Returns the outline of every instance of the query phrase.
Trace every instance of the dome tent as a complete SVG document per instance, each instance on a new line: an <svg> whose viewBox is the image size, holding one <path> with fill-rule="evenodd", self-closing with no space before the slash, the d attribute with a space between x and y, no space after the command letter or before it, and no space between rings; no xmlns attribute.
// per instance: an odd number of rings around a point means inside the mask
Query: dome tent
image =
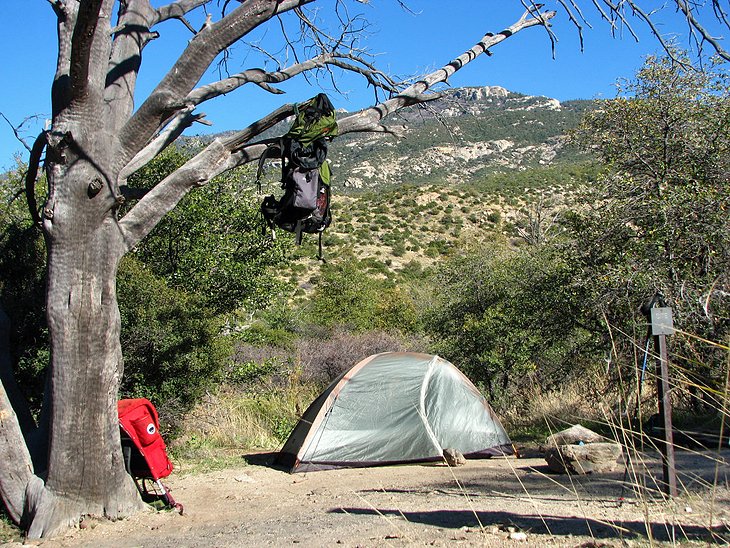
<svg viewBox="0 0 730 548"><path fill-rule="evenodd" d="M277 461L292 472L298 472L343 467L367 466L436 460L441 460L444 448L453 448L470 457L512 454L512 446L508 436L485 399L463 373L447 361L437 356L417 353L389 352L373 355L363 360L337 378L307 409L280 452Z"/></svg>

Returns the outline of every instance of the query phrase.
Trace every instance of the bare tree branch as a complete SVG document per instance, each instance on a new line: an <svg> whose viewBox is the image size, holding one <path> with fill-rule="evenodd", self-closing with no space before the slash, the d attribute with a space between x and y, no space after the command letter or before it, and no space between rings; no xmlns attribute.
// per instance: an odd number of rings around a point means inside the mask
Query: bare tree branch
<svg viewBox="0 0 730 548"><path fill-rule="evenodd" d="M91 0L80 3L77 19L73 32L69 74L72 92L76 98L85 95L89 82L89 73L93 40L99 20L99 13L105 0Z"/></svg>
<svg viewBox="0 0 730 548"><path fill-rule="evenodd" d="M544 6L541 3L537 4L533 0L529 0L529 4L524 1L526 0L520 0L520 2L527 12L524 13L531 13L529 12L539 13L539 10ZM551 52L554 59L555 53L557 38L555 34L551 29L549 25L544 25L544 28L549 38L551 45ZM582 42L582 36L581 38L581 44Z"/></svg>
<svg viewBox="0 0 730 548"><path fill-rule="evenodd" d="M16 128L5 115L1 111L0 116L7 122L16 138L24 147L30 154L31 148L20 135L19 131L23 124L31 118L27 118Z"/></svg>
<svg viewBox="0 0 730 548"><path fill-rule="evenodd" d="M169 4L156 9L156 18L154 24L175 18L176 19L184 20L184 16L195 9L211 2L213 0L178 0Z"/></svg>
<svg viewBox="0 0 730 548"><path fill-rule="evenodd" d="M712 46L716 53L726 61L730 61L730 54L722 46L717 39L713 37L699 21L695 18L691 8L685 0L676 0L676 3L679 9L685 16L691 28L700 34L703 42L707 42ZM724 13L721 9L720 11L723 15L723 20L728 21L724 17ZM701 51L701 44L698 46Z"/></svg>
<svg viewBox="0 0 730 548"><path fill-rule="evenodd" d="M381 120L396 110L425 100L425 92L435 85L446 81L458 70L483 53L487 53L490 48L498 44L523 29L538 25L547 26L550 19L555 16L555 11L540 13L530 9L521 17L519 21L496 35L487 34L472 48L440 69L427 75L410 86L396 96L380 104L343 119L338 124L340 134L365 131L378 132L391 132L381 124Z"/></svg>
<svg viewBox="0 0 730 548"><path fill-rule="evenodd" d="M609 0L603 0L604 4L609 7L612 18L612 30L617 28L615 23L618 22L629 31L634 40L638 42L639 40L638 36L631 25L629 21L626 17L623 10L624 10L623 5L626 0L619 0L619 4L614 4Z"/></svg>
<svg viewBox="0 0 730 548"><path fill-rule="evenodd" d="M660 43L663 49L669 53L671 50L670 45L666 43L659 30L654 23L650 15L648 14L638 6L637 6L633 0L627 0L628 5L631 7L633 12L648 25L652 33Z"/></svg>
<svg viewBox="0 0 730 548"><path fill-rule="evenodd" d="M525 222L526 226L517 226L517 233L525 242L531 245L539 245L547 242L550 238L550 232L555 227L560 215L560 211L549 212L549 205L545 200L544 196L540 195L539 200L527 211Z"/></svg>
<svg viewBox="0 0 730 548"><path fill-rule="evenodd" d="M580 47L580 51L583 52L584 51L583 28L582 24L581 24L573 13L573 8L577 10L578 15L584 23L587 23L585 19L580 11L579 7L571 0L571 4L570 6L566 4L565 0L558 0L568 14L570 20L578 30L579 39Z"/></svg>
<svg viewBox="0 0 730 548"><path fill-rule="evenodd" d="M61 17L63 13L63 2L60 0L47 0L51 5L54 10L54 11L58 17Z"/></svg>
<svg viewBox="0 0 730 548"><path fill-rule="evenodd" d="M707 7L707 1L698 2L694 0L675 0L667 2L653 10L649 11L635 0L590 0L602 19L610 25L612 35L615 36L619 28L626 28L635 41L639 41L638 35L631 24L630 19L638 19L646 25L653 36L659 43L666 54L675 59L673 47L664 36L656 20L656 14L672 5L685 16L688 27L688 37L701 64L703 57L703 46L709 43L715 54L726 61L730 61L730 53L724 46L722 37L714 36L700 18L700 9L706 8L712 10L715 20L730 30L730 22L727 13L720 0L712 0ZM580 9L580 2L573 0L555 0L567 13L570 21L578 30L582 45L582 24L590 25ZM524 6L527 0L520 0ZM534 5L532 0L528 1Z"/></svg>
<svg viewBox="0 0 730 548"><path fill-rule="evenodd" d="M48 143L47 135L47 131L42 131L35 141L31 150L28 167L25 180L25 190L28 207L35 226L40 228L42 224L42 220L39 214L37 203L35 196L35 186L38 175L39 166L42 153Z"/></svg>
<svg viewBox="0 0 730 548"><path fill-rule="evenodd" d="M593 5L599 13L602 19L609 23L611 27L612 36L615 36L616 27L615 22L615 18L610 18L598 1L599 0L592 0Z"/></svg>
<svg viewBox="0 0 730 548"><path fill-rule="evenodd" d="M112 29L113 37L112 51L110 57L107 70L105 86L105 102L116 110L127 114L131 113L134 103L134 91L142 57L142 51L149 42L159 36L150 30L157 14L150 5L148 0L129 0L125 2L120 2L117 18L118 24L116 28ZM108 122L114 124L113 130L117 132L120 126L126 120L127 116L118 116Z"/></svg>
<svg viewBox="0 0 730 548"><path fill-rule="evenodd" d="M184 130L195 122L207 123L201 121L204 115L193 115L192 111L198 105L208 100L233 91L239 87L248 83L253 83L272 93L284 93L269 85L288 80L304 72L330 65L362 75L370 85L393 93L398 91L398 84L363 60L352 55L328 53L275 72L267 72L262 69L250 69L226 79L203 86L192 91L184 100L185 107L164 123L165 129L137 154L121 172L119 181L123 181L130 175L145 165L175 140ZM349 59L364 66L361 66L342 60Z"/></svg>
<svg viewBox="0 0 730 548"><path fill-rule="evenodd" d="M727 14L720 4L720 0L712 0L712 4L713 12L715 16L726 28L730 29L730 22Z"/></svg>
<svg viewBox="0 0 730 548"><path fill-rule="evenodd" d="M204 120L205 114L201 113L197 114L193 114L194 105L192 105L177 113L167 127L133 158L127 166L120 172L119 179L121 185L132 174L143 167L175 141L186 129L196 122L211 126L210 122Z"/></svg>
<svg viewBox="0 0 730 548"><path fill-rule="evenodd" d="M383 89L392 95L400 86L394 82L388 77L376 70L373 65L365 61L365 51L358 47L358 43L367 29L367 22L359 16L351 17L344 2L338 1L335 6L335 12L339 21L340 31L338 36L331 35L318 25L316 19L311 18L301 9L294 10L301 22L301 36L311 36L314 43L311 47L317 49L321 52L329 52L348 51L351 59L357 59L357 62L366 68L361 73L373 88L376 104L380 100ZM331 87L340 92L336 76L331 69L335 64L328 64L325 68L329 77ZM382 85L384 81L388 82L387 86ZM346 70L354 70L350 68Z"/></svg>
<svg viewBox="0 0 730 548"><path fill-rule="evenodd" d="M201 30L190 42L185 50L171 69L162 79L155 89L120 131L119 137L122 150L119 160L124 166L147 144L158 128L174 111L186 107L179 99L189 93L219 53L263 23L276 16L313 0L247 0L220 20Z"/></svg>
<svg viewBox="0 0 730 548"><path fill-rule="evenodd" d="M136 245L183 196L194 187L203 185L220 173L259 158L270 143L265 141L250 143L250 139L295 112L293 105L285 105L258 122L224 140L218 138L183 166L158 184L137 203L119 222L119 228L128 249ZM401 108L430 100L436 97L425 93L434 85L447 81L449 77L478 56L521 30L537 25L548 25L555 12L537 13L531 10L523 15L518 22L496 35L486 34L475 46L443 67L425 76L391 99L338 121L339 134L355 132L385 132L394 133L393 129L383 126L381 122L384 117Z"/></svg>
<svg viewBox="0 0 730 548"><path fill-rule="evenodd" d="M271 84L278 84L306 71L321 67L334 60L334 54L324 54L319 56L291 66L285 69L273 72L267 72L260 68L250 69L222 80L203 86L192 91L185 99L185 103L196 105L213 98L230 92L248 83L253 83L270 92L278 94L282 92L268 85Z"/></svg>
<svg viewBox="0 0 730 548"><path fill-rule="evenodd" d="M163 216L174 208L178 201L194 187L203 185L216 175L237 165L230 160L243 146L246 142L295 113L295 104L286 104L270 114L224 141L217 139L187 163L158 184L135 205L119 223L127 248L130 249L152 230ZM258 158L263 152L269 143L263 142L257 145Z"/></svg>
<svg viewBox="0 0 730 548"><path fill-rule="evenodd" d="M278 94L283 93L268 84L277 84L290 79L299 74L329 65L335 66L351 72L357 73L366 78L369 84L391 92L397 91L398 84L390 79L383 73L377 70L364 60L354 55L334 52L336 53L324 53L316 57L274 72L267 72L260 68L250 69L220 81L203 86L192 91L183 101L187 104L198 104L218 96L229 93L242 85L253 83L270 92ZM344 60L350 60L354 63L349 63Z"/></svg>

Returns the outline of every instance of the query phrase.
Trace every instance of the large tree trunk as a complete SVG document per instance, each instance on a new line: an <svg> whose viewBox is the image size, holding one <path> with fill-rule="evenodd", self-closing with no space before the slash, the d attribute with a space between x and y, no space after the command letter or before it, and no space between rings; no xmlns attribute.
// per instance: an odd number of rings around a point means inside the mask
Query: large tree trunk
<svg viewBox="0 0 730 548"><path fill-rule="evenodd" d="M116 269L125 249L115 217L114 202L104 181L114 180L100 165L103 154L93 155L96 161L93 165L84 158L68 151L66 165L60 164L51 171L51 186L55 191L47 206L48 265L47 312L51 343L50 391L51 397L48 463L44 484L37 482L28 494L29 512L25 517L29 523L28 536L34 538L52 535L64 528L77 523L80 517L87 514L117 518L129 515L143 506L132 480L125 470L121 452L117 410L117 398L123 367L120 339L120 319L116 296ZM52 177L62 177L63 184L56 185Z"/></svg>
<svg viewBox="0 0 730 548"><path fill-rule="evenodd" d="M26 488L33 478L33 468L30 455L23 441L24 433L21 428L22 419L15 410L19 404L19 393L12 377L9 336L10 326L10 320L0 307L0 463L0 495L8 513L14 521L19 522L23 514Z"/></svg>

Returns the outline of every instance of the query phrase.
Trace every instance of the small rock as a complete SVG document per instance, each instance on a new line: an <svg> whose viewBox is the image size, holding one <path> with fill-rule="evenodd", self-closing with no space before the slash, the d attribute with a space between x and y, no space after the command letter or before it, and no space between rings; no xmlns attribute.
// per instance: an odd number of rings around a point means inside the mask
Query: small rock
<svg viewBox="0 0 730 548"><path fill-rule="evenodd" d="M443 451L443 456L448 465L452 467L456 467L464 465L466 462L466 460L462 453L455 449L451 448L445 448Z"/></svg>

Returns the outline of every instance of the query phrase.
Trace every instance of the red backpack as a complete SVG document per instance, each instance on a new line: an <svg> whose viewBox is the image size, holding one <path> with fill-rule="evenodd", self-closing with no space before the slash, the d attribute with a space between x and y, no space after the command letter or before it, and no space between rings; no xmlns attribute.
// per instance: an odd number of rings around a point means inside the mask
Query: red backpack
<svg viewBox="0 0 730 548"><path fill-rule="evenodd" d="M176 503L170 494L168 488L162 484L161 479L170 475L173 469L172 463L167 455L165 443L159 431L159 417L154 405L148 400L144 398L124 399L118 402L118 411L122 446L125 464L128 472L134 479L143 498L147 502L157 499L162 499L167 506L177 508L182 514L182 505ZM148 489L145 480L153 481L162 493L152 492Z"/></svg>

